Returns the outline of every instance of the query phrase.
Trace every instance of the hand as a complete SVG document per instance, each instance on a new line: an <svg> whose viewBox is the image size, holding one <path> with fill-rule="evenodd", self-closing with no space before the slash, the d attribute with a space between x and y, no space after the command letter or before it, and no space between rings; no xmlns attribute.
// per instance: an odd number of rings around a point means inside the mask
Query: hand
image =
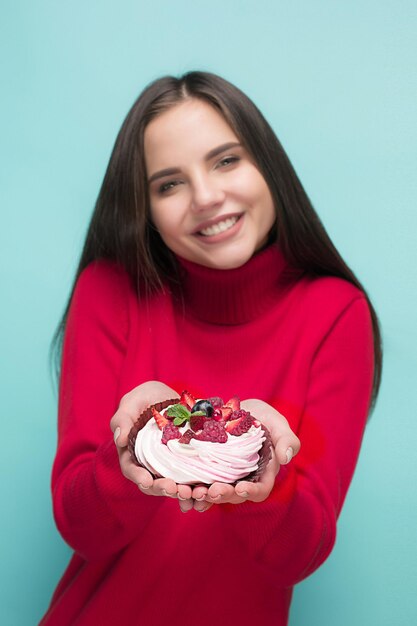
<svg viewBox="0 0 417 626"><path fill-rule="evenodd" d="M113 433L118 453L121 470L124 476L136 484L143 493L156 496L166 496L180 499L180 506L190 507L191 487L187 485L177 485L173 480L166 478L155 479L146 469L138 466L133 462L127 447L129 433L139 416L148 406L169 398L179 397L175 391L163 383L155 381L149 381L138 386L122 397L118 410L110 421L110 426Z"/></svg>
<svg viewBox="0 0 417 626"><path fill-rule="evenodd" d="M250 500L259 503L268 497L274 485L276 477L279 471L280 465L289 463L292 457L296 455L300 448L300 442L298 438L292 431L285 417L268 404L260 400L251 399L241 402L241 408L248 411L268 428L272 441L272 457L260 480L256 483L245 481L240 481L234 487L223 483L214 483L210 487L198 486L193 489L192 496L194 500L194 510L205 511L215 503L225 503L238 504Z"/></svg>

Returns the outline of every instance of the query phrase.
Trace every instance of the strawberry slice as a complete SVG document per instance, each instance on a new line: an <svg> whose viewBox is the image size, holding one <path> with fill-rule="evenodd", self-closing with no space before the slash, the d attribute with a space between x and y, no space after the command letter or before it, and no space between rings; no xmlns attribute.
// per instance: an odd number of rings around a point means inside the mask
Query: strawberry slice
<svg viewBox="0 0 417 626"><path fill-rule="evenodd" d="M192 394L186 390L183 390L181 394L180 400L179 403L183 405L189 409L191 411L196 402L196 400Z"/></svg>
<svg viewBox="0 0 417 626"><path fill-rule="evenodd" d="M151 407L152 416L153 416L160 430L164 430L163 429L168 423L170 423L168 419L159 413L155 408L156 407Z"/></svg>
<svg viewBox="0 0 417 626"><path fill-rule="evenodd" d="M222 418L224 421L229 419L231 416L233 412L233 410L232 408L227 406L223 406L220 410L221 410L222 416Z"/></svg>
<svg viewBox="0 0 417 626"><path fill-rule="evenodd" d="M232 411L238 411L240 408L240 401L239 397L235 396L233 396L226 404L225 406L232 408Z"/></svg>

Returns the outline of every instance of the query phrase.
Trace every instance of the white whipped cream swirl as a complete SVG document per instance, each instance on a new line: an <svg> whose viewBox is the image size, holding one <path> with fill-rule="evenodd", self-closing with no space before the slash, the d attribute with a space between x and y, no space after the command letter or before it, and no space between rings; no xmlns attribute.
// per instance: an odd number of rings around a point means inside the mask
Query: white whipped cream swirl
<svg viewBox="0 0 417 626"><path fill-rule="evenodd" d="M135 454L140 463L155 475L170 478L179 484L207 483L220 482L231 483L243 478L258 468L259 456L258 452L265 440L264 432L260 426L253 425L247 432L239 436L234 436L227 433L228 439L226 443L209 442L192 439L189 444L182 444L176 439L172 439L165 445L161 443L161 431L152 417L138 433L135 444ZM182 433L188 430L188 425L179 429Z"/></svg>

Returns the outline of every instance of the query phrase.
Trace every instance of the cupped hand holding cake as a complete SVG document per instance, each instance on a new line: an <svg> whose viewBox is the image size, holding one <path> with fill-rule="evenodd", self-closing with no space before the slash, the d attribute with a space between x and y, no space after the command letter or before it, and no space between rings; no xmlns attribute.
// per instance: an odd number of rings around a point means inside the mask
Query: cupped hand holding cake
<svg viewBox="0 0 417 626"><path fill-rule="evenodd" d="M149 407L141 414L129 436L129 448L133 461L147 470L158 480L162 477L173 479L177 485L193 485L204 483L203 487L196 487L192 497L208 501L239 502L249 498L258 501L265 499L271 490L280 462L288 462L288 448L298 451L299 443L285 419L271 407L262 401L248 400L241 404L236 395L225 403L219 396L198 400L185 390L178 401L170 399ZM269 423L274 435L273 443L265 422ZM238 483L241 490L235 492L234 487ZM190 509L189 503L180 508ZM250 484L250 488L245 488L246 483ZM272 454L271 443L274 449Z"/></svg>
<svg viewBox="0 0 417 626"><path fill-rule="evenodd" d="M156 381L150 381L137 387L123 397L118 410L111 421L117 447L122 473L146 494L179 498L181 510L197 509L202 511L219 502L239 503L246 500L261 501L267 498L272 488L280 465L290 459L291 453L296 454L299 448L299 441L290 428L285 418L269 405L261 400L246 400L240 404L236 396L224 404L220 398L212 398L214 417L208 416L204 406L195 406L198 402L188 394L188 401L166 385ZM237 456L241 457L240 453L261 439L266 435L267 444L263 445L262 462L259 470L253 467L253 454L249 451L249 462L244 469L238 467L240 475L218 477L214 476L203 486L194 482L201 482L201 476L187 481L191 484L178 483L172 478L152 472L153 467L142 466L132 460L132 443L137 434L150 419L156 424L152 409L166 421L156 426L158 449L170 446L185 448L193 442L187 451L189 456L193 447L220 447L220 455L229 463L226 441L232 439L231 456L236 456L233 448L241 448ZM162 416L168 405L182 404L189 416L178 425L178 415ZM196 435L190 438L191 424ZM181 430L181 437L177 436L176 428ZM214 438L219 437L218 441L209 441ZM174 476L179 480L185 476ZM178 441L185 435L183 442ZM145 420L141 413L146 413ZM204 428L204 421L209 424ZM253 475L247 477L248 471Z"/></svg>
<svg viewBox="0 0 417 626"><path fill-rule="evenodd" d="M191 498L191 488L186 485L177 485L173 480L166 478L154 479L147 470L133 463L127 447L129 434L138 417L147 407L167 398L179 399L178 393L163 383L156 381L149 381L136 387L122 397L117 411L110 421L110 427L113 432L122 473L125 477L133 482L148 495L178 497L187 500Z"/></svg>

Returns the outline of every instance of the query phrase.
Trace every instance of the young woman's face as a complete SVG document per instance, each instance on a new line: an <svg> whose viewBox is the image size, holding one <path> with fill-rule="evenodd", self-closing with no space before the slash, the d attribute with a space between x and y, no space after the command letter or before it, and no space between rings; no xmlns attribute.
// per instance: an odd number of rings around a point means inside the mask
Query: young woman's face
<svg viewBox="0 0 417 626"><path fill-rule="evenodd" d="M265 243L275 219L273 199L264 179L235 134L221 115L207 103L196 99L192 99L175 106L154 119L145 129L144 144L152 220L166 245L177 255L204 266L222 269L237 268L249 260Z"/></svg>

